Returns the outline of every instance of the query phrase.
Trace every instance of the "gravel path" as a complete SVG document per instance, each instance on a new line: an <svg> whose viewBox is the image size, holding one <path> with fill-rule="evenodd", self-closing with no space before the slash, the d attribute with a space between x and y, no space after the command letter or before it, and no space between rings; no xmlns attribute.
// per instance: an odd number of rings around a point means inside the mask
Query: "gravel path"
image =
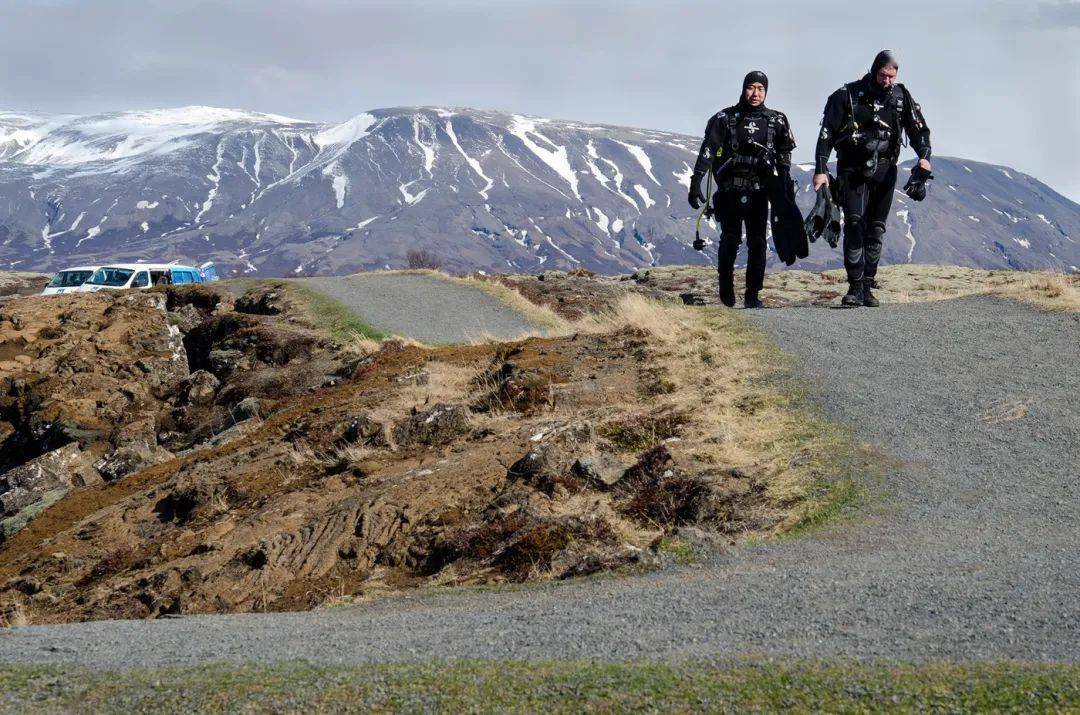
<svg viewBox="0 0 1080 715"><path fill-rule="evenodd" d="M376 272L345 277L301 279L301 283L343 304L373 326L384 332L411 338L430 344L441 344L466 342L489 335L501 339L512 339L531 332L542 331L542 327L532 323L516 311L480 289L455 281L422 274Z"/></svg>
<svg viewBox="0 0 1080 715"><path fill-rule="evenodd" d="M0 660L63 661L112 666L303 658L337 663L438 657L635 659L743 655L974 660L1007 659L1075 661L1080 657L1080 376L1080 316L1042 313L1020 304L986 299L963 300L841 311L818 308L759 311L754 316L786 349L802 357L802 369L830 412L908 464L888 479L886 505L864 523L724 555L705 565L635 577L613 577L499 592L466 591L389 599L367 606L308 613L209 617L20 628L0 632Z"/></svg>

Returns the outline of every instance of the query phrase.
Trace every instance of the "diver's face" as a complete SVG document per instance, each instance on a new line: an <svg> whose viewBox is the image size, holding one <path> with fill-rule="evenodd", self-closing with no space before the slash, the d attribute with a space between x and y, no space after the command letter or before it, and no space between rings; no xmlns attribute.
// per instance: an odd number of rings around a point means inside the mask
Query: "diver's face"
<svg viewBox="0 0 1080 715"><path fill-rule="evenodd" d="M765 87L759 82L755 82L744 88L744 99L752 106L760 106L764 101L766 94Z"/></svg>
<svg viewBox="0 0 1080 715"><path fill-rule="evenodd" d="M897 73L897 69L895 66L887 65L879 69L875 77L876 84L883 89L889 89L895 84Z"/></svg>

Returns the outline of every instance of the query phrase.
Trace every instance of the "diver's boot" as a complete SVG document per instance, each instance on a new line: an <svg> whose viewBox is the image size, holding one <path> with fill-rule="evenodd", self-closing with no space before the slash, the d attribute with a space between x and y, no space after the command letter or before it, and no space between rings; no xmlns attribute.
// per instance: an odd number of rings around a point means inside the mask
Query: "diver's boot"
<svg viewBox="0 0 1080 715"><path fill-rule="evenodd" d="M880 307L880 301L872 294L871 289L874 282L872 278L868 278L863 280L863 288L862 297L863 305L867 307Z"/></svg>
<svg viewBox="0 0 1080 715"><path fill-rule="evenodd" d="M734 289L734 280L733 271L727 271L721 270L719 273L719 295L721 303L728 307L733 307L736 301Z"/></svg>
<svg viewBox="0 0 1080 715"><path fill-rule="evenodd" d="M841 298L841 306L850 308L864 306L863 295L862 281L849 281L849 291Z"/></svg>
<svg viewBox="0 0 1080 715"><path fill-rule="evenodd" d="M749 309L756 309L765 308L764 303L760 300L757 292L747 292L744 297L744 308Z"/></svg>

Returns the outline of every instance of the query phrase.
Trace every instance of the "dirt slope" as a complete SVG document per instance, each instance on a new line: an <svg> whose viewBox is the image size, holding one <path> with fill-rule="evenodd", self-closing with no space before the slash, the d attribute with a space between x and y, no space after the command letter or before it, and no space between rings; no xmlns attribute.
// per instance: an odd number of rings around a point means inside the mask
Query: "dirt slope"
<svg viewBox="0 0 1080 715"><path fill-rule="evenodd" d="M620 304L621 313L582 322L576 334L506 343L425 348L390 340L358 354L306 327L287 295L271 284L258 287L234 301L214 288L17 301L10 311L54 317L48 345L107 345L111 359L88 363L112 375L122 371L146 332L167 334L186 358L176 378L154 392L142 423L152 457L119 470L105 469L120 447L110 438L84 445L104 481L71 485L59 502L42 504L0 548L0 592L7 620L41 622L196 613L304 609L416 586L561 578L660 561L672 532L693 525L706 529L698 539L724 542L790 529L829 502L831 483L847 477L819 457L831 436L820 432L786 393L760 379L774 368L758 354L765 345L729 316L634 300ZM122 432L133 409L103 411L96 397L85 413ZM141 304L141 318L82 324L92 305L106 314ZM16 452L23 461L62 444L36 444ZM16 362L5 379L22 380L35 363ZM80 404L66 384L57 388L57 405ZM43 419L38 402L30 401L25 422ZM101 377L104 394L125 391ZM47 386L57 377L39 371L34 378Z"/></svg>

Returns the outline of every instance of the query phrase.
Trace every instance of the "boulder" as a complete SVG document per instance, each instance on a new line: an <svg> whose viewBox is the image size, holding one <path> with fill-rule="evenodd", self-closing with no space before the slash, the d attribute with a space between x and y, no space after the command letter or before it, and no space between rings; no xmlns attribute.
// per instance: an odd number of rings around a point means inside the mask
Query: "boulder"
<svg viewBox="0 0 1080 715"><path fill-rule="evenodd" d="M257 315L278 315L286 312L291 305L280 286L253 288L235 301L234 310L241 313Z"/></svg>
<svg viewBox="0 0 1080 715"><path fill-rule="evenodd" d="M601 453L596 455L579 458L572 466L572 470L575 476L596 488L604 490L614 487L624 476L627 470L627 465L614 456L607 453Z"/></svg>
<svg viewBox="0 0 1080 715"><path fill-rule="evenodd" d="M421 370L417 372L395 378L395 382L400 385L408 385L423 386L429 384L430 378L430 373L424 370Z"/></svg>
<svg viewBox="0 0 1080 715"><path fill-rule="evenodd" d="M209 351L207 360L209 371L219 378L225 378L233 372L245 358L243 351L232 349L215 349Z"/></svg>
<svg viewBox="0 0 1080 715"><path fill-rule="evenodd" d="M234 406L231 412L230 417L232 424L236 424L257 417L264 420L269 414L259 399L253 397L249 397L242 400Z"/></svg>
<svg viewBox="0 0 1080 715"><path fill-rule="evenodd" d="M416 412L403 422L395 426L393 433L395 443L401 447L443 445L462 435L467 434L471 428L470 412L466 406L459 404L445 404L439 403L428 410Z"/></svg>
<svg viewBox="0 0 1080 715"><path fill-rule="evenodd" d="M129 475L173 458L173 454L156 444L134 443L127 446L121 447L94 465L102 477L109 482L116 481Z"/></svg>
<svg viewBox="0 0 1080 715"><path fill-rule="evenodd" d="M335 442L337 446L363 445L377 447L387 447L391 444L390 431L387 425L374 421L365 413L360 414L343 420L336 425L334 429Z"/></svg>
<svg viewBox="0 0 1080 715"><path fill-rule="evenodd" d="M0 476L0 515L10 516L39 500L48 492L55 490L100 483L102 478L91 462L90 456L81 450L77 444L72 443L59 448L8 471Z"/></svg>
<svg viewBox="0 0 1080 715"><path fill-rule="evenodd" d="M191 374L188 380L187 399L190 404L202 406L211 404L221 383L215 375L205 370L198 370Z"/></svg>
<svg viewBox="0 0 1080 715"><path fill-rule="evenodd" d="M590 422L581 421L554 425L534 435L529 440L534 444L527 453L510 466L507 475L509 479L521 481L552 495L560 486L573 493L584 487L572 468L582 451L588 449L595 440L595 433Z"/></svg>

